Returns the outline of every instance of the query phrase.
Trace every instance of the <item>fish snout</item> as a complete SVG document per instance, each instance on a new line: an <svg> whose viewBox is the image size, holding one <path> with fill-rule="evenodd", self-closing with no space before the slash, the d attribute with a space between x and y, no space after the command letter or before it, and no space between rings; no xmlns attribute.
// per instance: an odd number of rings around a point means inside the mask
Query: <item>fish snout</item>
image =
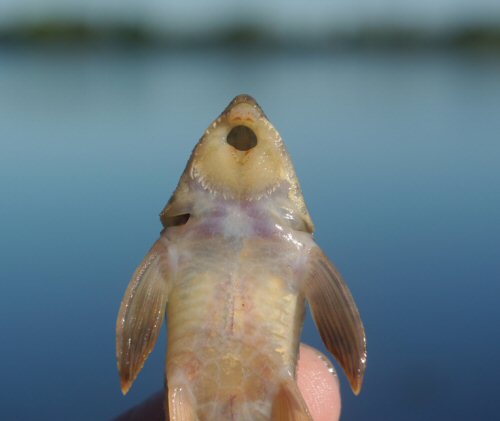
<svg viewBox="0 0 500 421"><path fill-rule="evenodd" d="M234 102L230 105L226 111L227 118L229 123L232 124L244 123L246 122L252 124L256 123L259 118L264 114L261 109L255 102L249 101Z"/></svg>

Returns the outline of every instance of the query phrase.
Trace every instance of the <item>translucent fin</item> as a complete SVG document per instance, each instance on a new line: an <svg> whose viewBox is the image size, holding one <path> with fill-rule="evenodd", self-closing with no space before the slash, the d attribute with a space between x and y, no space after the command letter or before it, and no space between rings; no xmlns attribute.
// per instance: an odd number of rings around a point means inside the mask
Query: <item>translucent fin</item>
<svg viewBox="0 0 500 421"><path fill-rule="evenodd" d="M360 392L366 366L367 355L365 331L357 307L349 290L338 271L321 250L317 247L311 251L309 276L305 281L305 294L310 306L313 316L322 338L328 350L332 353L343 368L350 382L353 391L356 395Z"/></svg>
<svg viewBox="0 0 500 421"><path fill-rule="evenodd" d="M159 334L164 317L169 287L167 276L167 251L164 240L160 239L155 244L135 272L129 284L122 301L118 316L116 329L117 333L116 344L117 359L121 382L122 392L126 394L140 371L153 348Z"/></svg>
<svg viewBox="0 0 500 421"><path fill-rule="evenodd" d="M281 384L273 404L271 419L273 421L313 421L310 415L306 404L299 390L297 385L293 379L291 379Z"/></svg>
<svg viewBox="0 0 500 421"><path fill-rule="evenodd" d="M180 385L179 387L169 388L168 395L168 399L169 421L198 421L194 400L191 394L186 387Z"/></svg>

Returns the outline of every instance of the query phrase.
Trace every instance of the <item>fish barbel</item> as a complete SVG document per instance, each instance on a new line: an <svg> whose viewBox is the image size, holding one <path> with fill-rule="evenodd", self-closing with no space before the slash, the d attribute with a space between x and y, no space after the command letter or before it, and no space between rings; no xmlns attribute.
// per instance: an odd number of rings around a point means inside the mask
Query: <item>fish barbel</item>
<svg viewBox="0 0 500 421"><path fill-rule="evenodd" d="M351 293L338 272L313 239L313 226L290 158L279 134L254 99L246 94L236 97L206 131L193 151L176 189L160 216L164 230L134 274L124 295L117 321L117 358L123 394L127 393L156 343L166 312L168 328L168 340L166 370L167 387L165 406L171 421L272 420L312 420L295 381L299 344L307 300L324 343L343 368L356 395L360 392L366 365L366 343L364 329Z"/></svg>

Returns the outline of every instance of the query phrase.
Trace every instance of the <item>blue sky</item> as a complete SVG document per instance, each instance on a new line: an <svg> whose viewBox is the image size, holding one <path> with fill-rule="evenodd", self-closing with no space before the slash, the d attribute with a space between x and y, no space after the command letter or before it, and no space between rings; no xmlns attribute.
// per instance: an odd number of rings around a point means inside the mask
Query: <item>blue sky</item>
<svg viewBox="0 0 500 421"><path fill-rule="evenodd" d="M173 2L165 0L68 0L0 0L0 23L9 23L20 19L29 20L57 16L83 17L90 20L106 20L110 18L138 19L154 25L167 25L187 30L217 26L229 22L236 17L254 17L272 25L278 30L290 27L297 27L309 30L335 25L339 27L388 21L416 23L420 25L439 26L479 20L486 21L500 21L500 1L495 0L320 0L299 1L295 0L254 0L250 2L223 0L186 0Z"/></svg>

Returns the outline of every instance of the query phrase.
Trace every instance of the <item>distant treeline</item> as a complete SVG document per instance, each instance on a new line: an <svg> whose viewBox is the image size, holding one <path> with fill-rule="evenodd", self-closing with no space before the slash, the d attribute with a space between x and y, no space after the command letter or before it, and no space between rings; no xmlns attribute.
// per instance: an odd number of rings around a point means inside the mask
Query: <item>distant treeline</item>
<svg viewBox="0 0 500 421"><path fill-rule="evenodd" d="M158 48L177 48L236 47L243 46L258 49L293 49L316 50L351 49L393 49L406 50L429 49L462 49L500 52L500 25L479 26L465 26L438 31L392 26L374 26L351 31L326 31L320 35L313 36L294 33L277 35L266 28L254 24L242 23L220 29L188 34L165 31L153 31L141 25L121 24L93 25L75 22L59 22L55 21L35 24L18 25L0 29L0 45L47 45L80 46L105 45L115 47Z"/></svg>

